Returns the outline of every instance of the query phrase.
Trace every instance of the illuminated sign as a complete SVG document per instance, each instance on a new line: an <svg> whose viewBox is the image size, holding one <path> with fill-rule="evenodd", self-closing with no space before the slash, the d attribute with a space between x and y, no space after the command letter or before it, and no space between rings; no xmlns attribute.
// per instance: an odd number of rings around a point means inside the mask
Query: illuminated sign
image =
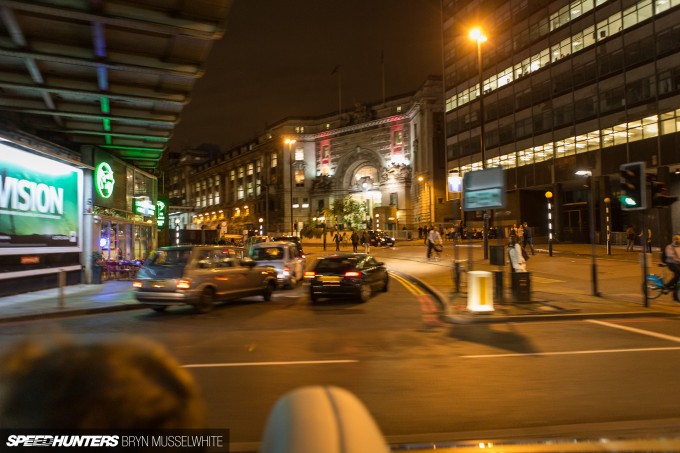
<svg viewBox="0 0 680 453"><path fill-rule="evenodd" d="M94 173L95 185L98 194L103 198L110 198L113 194L115 182L113 169L111 167L107 162L101 162L96 168Z"/></svg>
<svg viewBox="0 0 680 453"><path fill-rule="evenodd" d="M134 199L134 212L140 215L149 217L155 215L156 209L152 202L149 198L145 197L144 198Z"/></svg>
<svg viewBox="0 0 680 453"><path fill-rule="evenodd" d="M160 230L167 226L167 204L161 200L157 200L157 226Z"/></svg>
<svg viewBox="0 0 680 453"><path fill-rule="evenodd" d="M81 169L19 149L3 142L0 147L0 255L24 253L52 253L77 252L81 250L81 239L80 235L82 218L83 173Z"/></svg>
<svg viewBox="0 0 680 453"><path fill-rule="evenodd" d="M463 211L470 211L490 209L504 208L506 204L505 195L505 175L502 167L495 167L482 170L465 173L463 180Z"/></svg>

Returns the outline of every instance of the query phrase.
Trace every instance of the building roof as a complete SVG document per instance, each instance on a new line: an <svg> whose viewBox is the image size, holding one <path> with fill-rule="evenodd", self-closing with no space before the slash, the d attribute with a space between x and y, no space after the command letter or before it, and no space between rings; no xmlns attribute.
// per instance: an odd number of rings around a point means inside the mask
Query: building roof
<svg viewBox="0 0 680 453"><path fill-rule="evenodd" d="M3 121L32 134L72 149L85 145L96 145L140 168L155 169L166 147L196 81L204 72L203 65L214 42L223 36L226 16L234 0L33 0L0 0L0 117Z"/></svg>

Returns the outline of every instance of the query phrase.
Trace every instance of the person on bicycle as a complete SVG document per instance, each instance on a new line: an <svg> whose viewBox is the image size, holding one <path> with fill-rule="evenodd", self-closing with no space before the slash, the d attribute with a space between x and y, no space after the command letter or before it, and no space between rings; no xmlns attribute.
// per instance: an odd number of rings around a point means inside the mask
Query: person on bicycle
<svg viewBox="0 0 680 453"><path fill-rule="evenodd" d="M665 263L669 270L673 271L673 277L665 284L668 288L673 290L673 300L680 303L680 299L678 296L678 292L680 288L678 284L680 281L680 235L674 235L672 243L668 244L665 249Z"/></svg>

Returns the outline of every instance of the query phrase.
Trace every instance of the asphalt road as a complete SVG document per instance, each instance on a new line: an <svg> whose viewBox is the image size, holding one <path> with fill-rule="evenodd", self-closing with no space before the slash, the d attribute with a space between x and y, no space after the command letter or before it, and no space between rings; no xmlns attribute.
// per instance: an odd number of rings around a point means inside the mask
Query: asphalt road
<svg viewBox="0 0 680 453"><path fill-rule="evenodd" d="M445 441L494 437L598 436L616 431L676 429L680 416L680 394L677 390L677 377L680 373L680 318L644 318L503 324L479 324L426 327L419 299L395 278L388 293L377 295L366 304L334 303L310 307L302 286L292 291L277 291L272 302L246 301L222 305L208 315L196 315L191 308L175 308L161 314L150 311L134 311L0 325L0 349L26 335L67 334L79 340L105 339L122 335L141 335L163 343L196 378L208 402L211 427L231 429L232 451L255 451L270 408L284 392L303 385L336 385L349 389L362 399L391 443Z"/></svg>

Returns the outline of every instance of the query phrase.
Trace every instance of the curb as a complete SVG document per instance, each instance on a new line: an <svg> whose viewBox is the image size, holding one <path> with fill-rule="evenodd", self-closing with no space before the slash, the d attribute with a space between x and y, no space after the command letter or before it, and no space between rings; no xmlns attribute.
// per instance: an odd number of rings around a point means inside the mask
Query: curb
<svg viewBox="0 0 680 453"><path fill-rule="evenodd" d="M140 306L129 304L122 304L103 307L97 307L73 309L64 308L63 311L45 312L12 316L0 316L0 324L19 322L43 319L48 319L65 318L74 316L78 316L90 314L106 313L141 309L146 308L140 304Z"/></svg>

